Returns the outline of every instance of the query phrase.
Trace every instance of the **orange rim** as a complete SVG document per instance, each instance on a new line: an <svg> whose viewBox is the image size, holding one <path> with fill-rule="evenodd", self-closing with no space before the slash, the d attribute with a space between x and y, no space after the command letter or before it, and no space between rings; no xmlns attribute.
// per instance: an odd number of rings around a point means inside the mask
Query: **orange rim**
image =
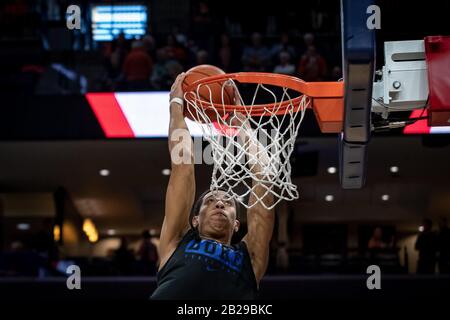
<svg viewBox="0 0 450 320"><path fill-rule="evenodd" d="M310 98L307 103L307 107L314 107L315 101L319 99L334 100L340 100L338 103L342 101L344 89L343 82L306 82L296 77L272 73L248 72L241 72L207 77L196 81L189 86L186 91L187 93L192 92L192 95L187 94L186 99L191 102L201 106L205 110L210 109L223 110L224 113L235 111L240 112L247 112L250 108L250 113L255 116L261 116L273 114L272 110L277 109L276 114L278 115L285 114L288 106L295 105L293 112L300 110L300 102L304 95ZM287 88L302 93L298 97L278 103L262 104L250 106L236 105L225 105L199 99L195 93L198 86L203 85L226 81L227 80L233 80L242 83L248 83L269 85Z"/></svg>

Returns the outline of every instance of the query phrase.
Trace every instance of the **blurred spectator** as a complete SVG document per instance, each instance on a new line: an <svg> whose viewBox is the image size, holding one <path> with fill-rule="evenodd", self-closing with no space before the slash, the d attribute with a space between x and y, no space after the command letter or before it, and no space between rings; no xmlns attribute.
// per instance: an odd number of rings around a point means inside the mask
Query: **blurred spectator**
<svg viewBox="0 0 450 320"><path fill-rule="evenodd" d="M244 50L242 60L244 71L252 71L261 72L266 71L268 66L269 56L269 50L262 43L262 35L258 33L254 33L251 38L251 46L247 46Z"/></svg>
<svg viewBox="0 0 450 320"><path fill-rule="evenodd" d="M186 50L182 47L180 43L177 42L174 35L170 34L171 35L168 35L165 49L168 56L169 60L171 59L176 60L182 64L185 64L187 59L187 55Z"/></svg>
<svg viewBox="0 0 450 320"><path fill-rule="evenodd" d="M305 54L309 46L316 46L315 43L315 36L311 33L305 33L303 36L302 40L299 45L298 50L300 59L304 54Z"/></svg>
<svg viewBox="0 0 450 320"><path fill-rule="evenodd" d="M167 87L169 79L169 77L166 65L168 60L168 56L165 48L157 49L156 56L156 60L151 77L151 83L153 88L157 90L165 90L171 87Z"/></svg>
<svg viewBox="0 0 450 320"><path fill-rule="evenodd" d="M23 236L19 239L11 241L9 249L4 255L0 255L0 270L4 270L8 275L35 276L42 277L46 276L57 275L56 268L59 258L59 249L53 237L53 218L44 218L37 232L29 235Z"/></svg>
<svg viewBox="0 0 450 320"><path fill-rule="evenodd" d="M324 26L326 26L326 24L330 19L329 14L327 9L327 5L320 1L317 1L313 6L310 11L311 23L311 27L315 30L323 30Z"/></svg>
<svg viewBox="0 0 450 320"><path fill-rule="evenodd" d="M151 234L149 230L145 230L142 234L142 240L137 253L140 261L143 265L143 273L146 274L152 275L156 274L158 259L158 254L156 246L153 243Z"/></svg>
<svg viewBox="0 0 450 320"><path fill-rule="evenodd" d="M139 41L134 41L132 44L132 49L130 53L126 57L123 67L123 72L125 79L127 82L127 89L134 90L144 90L149 89L149 84L148 80L152 72L153 64L152 60L146 51L143 42Z"/></svg>
<svg viewBox="0 0 450 320"><path fill-rule="evenodd" d="M429 219L425 219L423 222L423 231L418 237L415 244L415 249L419 251L419 255L417 273L422 274L432 274L435 272L436 256L436 247L437 243L435 234L432 230L432 221Z"/></svg>
<svg viewBox="0 0 450 320"><path fill-rule="evenodd" d="M196 66L197 60L197 54L199 50L198 46L197 45L194 40L190 39L188 39L187 42L186 50L187 62L185 65L186 69L192 68L192 67Z"/></svg>
<svg viewBox="0 0 450 320"><path fill-rule="evenodd" d="M341 67L337 66L334 66L331 73L331 81L338 81L342 79L343 78L342 71Z"/></svg>
<svg viewBox="0 0 450 320"><path fill-rule="evenodd" d="M298 67L298 71L300 78L306 81L322 81L326 78L326 74L327 70L326 63L322 56L317 53L315 46L310 45L305 53L300 60Z"/></svg>
<svg viewBox="0 0 450 320"><path fill-rule="evenodd" d="M311 33L305 33L303 37L303 41L304 49L306 50L309 46L314 45L315 36Z"/></svg>
<svg viewBox="0 0 450 320"><path fill-rule="evenodd" d="M218 50L218 67L225 71L225 72L229 72L231 71L232 63L232 49L230 43L230 39L228 35L226 34L222 34L220 39L220 46Z"/></svg>
<svg viewBox="0 0 450 320"><path fill-rule="evenodd" d="M156 51L155 53L156 47L156 43L154 38L150 35L147 35L142 38L142 40L145 51L150 57L153 61L156 57Z"/></svg>
<svg viewBox="0 0 450 320"><path fill-rule="evenodd" d="M289 75L294 75L295 73L295 65L291 63L290 59L291 57L288 51L281 51L279 54L279 64L275 66L273 72L276 73L284 74Z"/></svg>
<svg viewBox="0 0 450 320"><path fill-rule="evenodd" d="M281 34L280 42L274 45L271 50L271 57L274 62L277 62L280 56L280 52L285 52L289 53L291 59L293 60L297 58L297 56L296 51L294 47L290 42L289 35L285 32Z"/></svg>
<svg viewBox="0 0 450 320"><path fill-rule="evenodd" d="M5 253L0 256L0 275L13 276L30 276L34 277L38 276L43 273L39 272L47 267L47 260L39 255L34 251L29 250L23 242L19 240L15 240L11 242L9 249Z"/></svg>
<svg viewBox="0 0 450 320"><path fill-rule="evenodd" d="M166 85L169 90L171 86L175 80L178 75L182 72L183 72L183 67L179 62L174 60L169 60L166 65L167 71L168 76Z"/></svg>
<svg viewBox="0 0 450 320"><path fill-rule="evenodd" d="M445 274L450 273L450 230L448 226L447 218L441 217L439 220L439 232L437 237L437 241L439 256L438 262L439 270L440 274Z"/></svg>
<svg viewBox="0 0 450 320"><path fill-rule="evenodd" d="M392 246L393 242L393 238L390 244L384 241L383 236L383 231L380 227L376 227L378 228L375 228L373 234L368 243L368 248L369 250L380 249L385 249Z"/></svg>
<svg viewBox="0 0 450 320"><path fill-rule="evenodd" d="M114 42L113 40L112 51L110 55L110 70L109 68L110 77L114 79L117 78L122 70L122 66L128 51L127 45L124 33L122 31Z"/></svg>
<svg viewBox="0 0 450 320"><path fill-rule="evenodd" d="M183 66L177 61L173 59L170 59L167 53L166 47L157 50L156 54L157 60L155 66L151 75L151 81L153 89L160 90L169 90L177 76L184 70Z"/></svg>
<svg viewBox="0 0 450 320"><path fill-rule="evenodd" d="M209 56L208 52L204 50L201 50L197 52L196 59L196 65L210 64L209 63Z"/></svg>
<svg viewBox="0 0 450 320"><path fill-rule="evenodd" d="M115 267L117 271L120 275L130 275L132 272L132 265L134 261L133 253L128 248L128 242L126 238L121 236L121 240L119 248L114 252L113 258L113 262Z"/></svg>
<svg viewBox="0 0 450 320"><path fill-rule="evenodd" d="M16 240L17 241L12 241L10 245L10 252L14 253L21 252L25 251L25 247L22 241Z"/></svg>
<svg viewBox="0 0 450 320"><path fill-rule="evenodd" d="M183 33L181 31L179 27L180 26L174 26L172 30L172 33L175 38L176 41L184 47L187 47L188 43L188 39L186 35Z"/></svg>
<svg viewBox="0 0 450 320"><path fill-rule="evenodd" d="M212 48L213 30L212 31L213 21L208 4L204 1L200 1L197 9L194 14L192 26L192 34L193 38L200 48L211 52Z"/></svg>
<svg viewBox="0 0 450 320"><path fill-rule="evenodd" d="M33 250L42 258L48 271L55 269L58 261L59 257L58 247L54 240L53 233L53 222L51 218L45 218L42 223L40 230L34 235L31 245Z"/></svg>

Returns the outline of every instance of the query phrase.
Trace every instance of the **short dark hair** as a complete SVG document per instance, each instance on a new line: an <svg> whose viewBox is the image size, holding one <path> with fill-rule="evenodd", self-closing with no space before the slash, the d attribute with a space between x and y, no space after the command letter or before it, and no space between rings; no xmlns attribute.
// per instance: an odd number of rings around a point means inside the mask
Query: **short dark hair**
<svg viewBox="0 0 450 320"><path fill-rule="evenodd" d="M208 189L202 193L197 199L192 208L190 213L189 222L192 228L193 228L192 222L192 218L195 216L199 215L201 206L202 206L203 200L206 195L212 191ZM239 219L239 207L237 202L233 199L236 211L236 219ZM220 191L227 192L225 189L219 188L216 190Z"/></svg>
<svg viewBox="0 0 450 320"><path fill-rule="evenodd" d="M147 239L151 238L151 235L149 230L144 230L141 235L143 235L141 236L145 239Z"/></svg>
<svg viewBox="0 0 450 320"><path fill-rule="evenodd" d="M432 226L433 224L431 219L427 218L426 217L423 221L423 225L425 226L429 226L427 227L432 228Z"/></svg>

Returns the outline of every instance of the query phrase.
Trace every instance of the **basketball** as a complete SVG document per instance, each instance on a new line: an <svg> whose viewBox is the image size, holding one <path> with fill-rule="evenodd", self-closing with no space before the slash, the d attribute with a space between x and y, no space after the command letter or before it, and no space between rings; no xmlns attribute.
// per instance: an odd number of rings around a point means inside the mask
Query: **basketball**
<svg viewBox="0 0 450 320"><path fill-rule="evenodd" d="M216 82L211 84L205 85L200 88L198 95L199 98L210 105L210 102L221 104L230 105L234 104L234 92L233 87L229 86L223 87L223 82ZM216 66L208 65L199 65L188 70L182 85L184 93L190 85L199 80L207 77L225 74L225 72ZM193 120L197 121L200 119L193 119L192 113L194 116L197 112L191 108L189 112L190 105L187 103L185 107L185 116ZM216 112L212 111L207 115L212 118L216 118Z"/></svg>

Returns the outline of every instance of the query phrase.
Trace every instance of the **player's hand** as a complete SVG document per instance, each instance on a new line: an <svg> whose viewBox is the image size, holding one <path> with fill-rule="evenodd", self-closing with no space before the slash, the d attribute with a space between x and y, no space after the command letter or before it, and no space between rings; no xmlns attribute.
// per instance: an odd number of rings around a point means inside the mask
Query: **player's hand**
<svg viewBox="0 0 450 320"><path fill-rule="evenodd" d="M184 72L180 74L179 74L173 84L171 88L170 95L170 100L172 100L174 98L180 98L184 100L184 93L182 88L182 84L185 77L185 73Z"/></svg>

